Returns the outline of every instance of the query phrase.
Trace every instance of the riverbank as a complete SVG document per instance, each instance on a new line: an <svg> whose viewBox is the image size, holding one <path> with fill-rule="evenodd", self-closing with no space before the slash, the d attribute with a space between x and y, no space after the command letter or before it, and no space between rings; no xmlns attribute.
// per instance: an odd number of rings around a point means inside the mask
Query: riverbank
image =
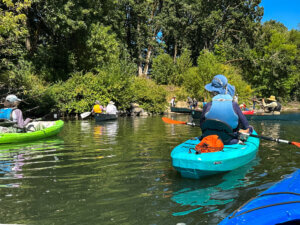
<svg viewBox="0 0 300 225"><path fill-rule="evenodd" d="M300 111L300 102L298 101L291 101L293 102L283 103L282 106L282 110L280 111L285 112L289 112ZM176 101L176 107L183 108L188 108L188 104L186 102L182 101L178 101L177 103ZM252 105L251 106L250 104L249 109L252 109ZM199 107L202 108L201 102ZM171 109L166 110L169 112L170 110Z"/></svg>
<svg viewBox="0 0 300 225"><path fill-rule="evenodd" d="M282 111L300 111L300 102L296 101L292 101L294 102L288 102L290 103L283 104Z"/></svg>

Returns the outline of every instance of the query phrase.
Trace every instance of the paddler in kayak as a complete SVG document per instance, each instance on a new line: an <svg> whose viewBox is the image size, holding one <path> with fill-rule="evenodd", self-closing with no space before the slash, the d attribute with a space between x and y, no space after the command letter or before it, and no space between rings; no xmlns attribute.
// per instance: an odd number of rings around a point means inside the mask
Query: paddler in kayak
<svg viewBox="0 0 300 225"><path fill-rule="evenodd" d="M200 124L202 124L208 119L219 120L228 124L232 129L234 133L240 132L247 133L252 132L253 128L249 124L245 116L242 112L237 102L233 101L233 97L235 93L235 87L229 84L227 78L223 75L216 75L213 79L211 83L205 85L205 89L211 93L213 98L211 102L207 103L203 108L203 112L202 112L200 120ZM232 139L223 144L235 144L239 142L238 138L232 137ZM214 130L215 128L213 127L210 129Z"/></svg>
<svg viewBox="0 0 300 225"><path fill-rule="evenodd" d="M0 127L0 133L12 133L23 132L25 127L32 119L28 118L24 121L22 112L18 107L18 106L21 101L16 95L8 95L5 100L4 104L4 108L0 109L0 119L11 121L16 123L13 126L9 127Z"/></svg>
<svg viewBox="0 0 300 225"><path fill-rule="evenodd" d="M96 100L94 104L95 104L93 107L92 111L91 112L92 114L99 113L103 113L104 109L105 108L101 105L99 100Z"/></svg>
<svg viewBox="0 0 300 225"><path fill-rule="evenodd" d="M109 114L115 115L119 112L118 111L116 107L114 102L112 101L110 101L108 105L106 107L106 113Z"/></svg>
<svg viewBox="0 0 300 225"><path fill-rule="evenodd" d="M268 99L267 97L267 103L269 104L266 104L264 99L262 99L262 104L265 112L268 113L272 113L278 115L279 115L281 110L281 104L276 100L275 96L271 95Z"/></svg>

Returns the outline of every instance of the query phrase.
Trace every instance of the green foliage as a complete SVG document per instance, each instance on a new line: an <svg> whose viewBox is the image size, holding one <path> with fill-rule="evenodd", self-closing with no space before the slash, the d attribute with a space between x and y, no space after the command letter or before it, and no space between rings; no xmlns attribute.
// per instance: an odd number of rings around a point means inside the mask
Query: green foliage
<svg viewBox="0 0 300 225"><path fill-rule="evenodd" d="M284 99L289 99L293 90L295 91L299 85L299 78L300 74L299 67L297 67L297 56L300 54L296 44L290 41L290 33L282 24L271 21L269 23L265 23L262 29L261 37L262 41L256 45L256 47L250 51L248 58L250 62L249 66L243 68L247 79L250 82L260 95L265 96L275 95Z"/></svg>
<svg viewBox="0 0 300 225"><path fill-rule="evenodd" d="M216 74L220 74L222 73L222 69L221 65L222 64L217 61L217 57L212 53L206 50L201 52L199 57L198 58L197 63L198 61L198 67L194 67L189 69L185 75L183 85L191 97L201 98L204 96L208 97L210 95L209 94L205 92L204 86L208 83L210 83L212 79Z"/></svg>
<svg viewBox="0 0 300 225"><path fill-rule="evenodd" d="M56 104L56 107L67 113L79 113L91 110L93 104L97 99L105 106L110 100L114 101L119 109L125 109L129 108L132 97L132 93L130 92L133 78L132 73L133 69L131 64L124 65L125 61L123 64L115 65L98 70L98 74L88 73L84 74L78 73L73 74L71 78L64 83L60 82L52 86L49 90L49 94Z"/></svg>
<svg viewBox="0 0 300 225"><path fill-rule="evenodd" d="M92 24L90 33L89 38L87 41L87 51L85 56L86 60L86 71L95 68L100 68L106 65L109 65L117 62L119 58L120 52L119 44L116 39L116 34L110 34L111 32L109 27L105 27L98 23L96 24Z"/></svg>
<svg viewBox="0 0 300 225"><path fill-rule="evenodd" d="M28 35L28 30L25 24L27 18L23 11L30 7L32 1L26 0L23 3L19 2L15 3L15 2L11 0L7 0L2 3L1 2L0 15L0 74L17 66L19 58L26 54L25 43L25 39Z"/></svg>
<svg viewBox="0 0 300 225"><path fill-rule="evenodd" d="M186 49L184 49L183 53L177 58L176 63L176 72L174 78L170 81L174 84L177 85L181 85L183 82L185 75L186 72L192 67L191 52L190 50Z"/></svg>
<svg viewBox="0 0 300 225"><path fill-rule="evenodd" d="M147 110L160 113L164 108L162 87L149 80L140 80L135 78L135 74L148 76L147 71L151 71L150 77L158 84L178 86L177 97L184 98L188 95L198 98L207 97L208 93L204 89L204 85L210 82L213 76L220 73L226 75L232 84L236 86L240 100L246 101L252 90L249 85L255 90L255 94L264 96L275 95L286 100L300 98L300 37L299 30L290 31L282 24L275 21L268 21L262 25L260 21L264 11L260 4L260 0L247 1L249 0L227 1L220 0L208 1L170 0L161 1L155 0L143 1L87 0L54 0L50 1L38 0L24 0L20 1L4 0L0 4L0 82L8 89L25 97L33 107L36 104L45 109L59 108L68 113L76 113L89 110L97 97L105 104L110 100L114 100L120 110L127 110L134 100Z"/></svg>
<svg viewBox="0 0 300 225"><path fill-rule="evenodd" d="M160 113L164 111L165 111L167 105L166 100L166 95L167 95L165 90L162 86L156 85L154 81L144 78L142 78L136 77L132 86L133 100L133 102L135 102L139 104L141 108L142 108L149 112L156 113Z"/></svg>
<svg viewBox="0 0 300 225"><path fill-rule="evenodd" d="M173 78L174 80L175 70L175 66L173 62L173 60L170 55L169 55L165 53L160 55L153 59L153 63L152 67L153 73L152 71L151 77L155 80L157 84L168 84Z"/></svg>
<svg viewBox="0 0 300 225"><path fill-rule="evenodd" d="M60 82L54 85L47 91L47 95L55 102L55 106L65 113L80 113L86 111L90 111L95 100L99 100L104 107L112 99L115 103L119 110L126 110L130 108L130 103L135 102L147 111L156 113L163 112L165 108L165 101L166 93L162 87L157 85L149 79L137 78L133 76L135 68L132 64L125 61L118 65L114 64L109 67L99 69L97 74L89 73L84 74L78 73L73 74L72 77L65 82Z"/></svg>
<svg viewBox="0 0 300 225"><path fill-rule="evenodd" d="M226 76L230 84L234 85L236 87L236 91L239 95L241 100L246 100L251 97L252 92L251 88L242 78L240 71L236 68L230 65L225 65L219 62L216 56L212 53L208 51L203 51L198 58L198 67L193 67L189 69L185 76L183 85L191 97L196 97L198 100L204 97L208 99L210 98L210 94L205 90L204 86L212 81L213 77L218 74L222 74Z"/></svg>

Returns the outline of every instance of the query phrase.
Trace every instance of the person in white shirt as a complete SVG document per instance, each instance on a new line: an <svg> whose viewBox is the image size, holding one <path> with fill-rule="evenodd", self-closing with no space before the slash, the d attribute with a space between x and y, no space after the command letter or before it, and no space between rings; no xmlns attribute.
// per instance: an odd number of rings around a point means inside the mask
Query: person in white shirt
<svg viewBox="0 0 300 225"><path fill-rule="evenodd" d="M116 115L118 111L116 107L117 106L115 106L113 101L110 101L108 105L106 107L106 113L108 114L112 114Z"/></svg>
<svg viewBox="0 0 300 225"><path fill-rule="evenodd" d="M173 97L172 98L170 102L171 107L175 107L176 103L175 102L176 97L175 96Z"/></svg>

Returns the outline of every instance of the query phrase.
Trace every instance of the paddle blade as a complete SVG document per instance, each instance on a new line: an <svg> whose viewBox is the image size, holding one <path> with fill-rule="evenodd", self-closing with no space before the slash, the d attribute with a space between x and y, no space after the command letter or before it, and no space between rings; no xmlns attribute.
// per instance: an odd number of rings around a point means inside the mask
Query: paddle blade
<svg viewBox="0 0 300 225"><path fill-rule="evenodd" d="M187 122L182 121L178 121L170 119L166 117L162 117L162 119L165 123L176 124L187 124Z"/></svg>
<svg viewBox="0 0 300 225"><path fill-rule="evenodd" d="M300 143L298 142L291 142L291 144L296 146L300 148Z"/></svg>
<svg viewBox="0 0 300 225"><path fill-rule="evenodd" d="M81 114L80 115L82 119L83 119L89 116L90 114L91 116L91 112L85 112Z"/></svg>

